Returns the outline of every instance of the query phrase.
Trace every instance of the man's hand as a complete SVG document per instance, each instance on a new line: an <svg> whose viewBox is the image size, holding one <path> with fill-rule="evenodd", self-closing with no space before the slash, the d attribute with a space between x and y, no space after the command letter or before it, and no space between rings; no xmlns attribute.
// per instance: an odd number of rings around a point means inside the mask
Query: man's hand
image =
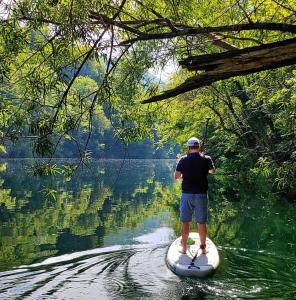
<svg viewBox="0 0 296 300"><path fill-rule="evenodd" d="M175 179L178 180L182 178L182 173L179 171L175 171Z"/></svg>
<svg viewBox="0 0 296 300"><path fill-rule="evenodd" d="M215 169L210 169L208 172L208 173L213 174L215 173Z"/></svg>

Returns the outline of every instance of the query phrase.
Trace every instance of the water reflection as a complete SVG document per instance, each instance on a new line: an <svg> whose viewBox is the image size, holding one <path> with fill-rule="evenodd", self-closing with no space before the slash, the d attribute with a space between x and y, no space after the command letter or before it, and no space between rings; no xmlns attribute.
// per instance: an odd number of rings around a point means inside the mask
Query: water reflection
<svg viewBox="0 0 296 300"><path fill-rule="evenodd" d="M116 232L122 228L126 230L136 227L139 223L143 223L146 218L159 210L157 201L151 201L157 197L156 186L160 184L168 185L172 184L171 173L172 163L168 161L153 163L145 161L140 164L134 161L127 161L123 169L121 167L122 161L99 161L90 167L80 171L69 181L65 181L63 176L57 176L53 178L37 178L30 176L28 161L16 161L6 165L6 172L2 172L2 177L0 193L1 205L1 235L0 240L1 250L0 265L1 270L17 265L34 261L52 255L84 250L106 245L104 237ZM43 192L50 190L54 191L54 195L47 195Z"/></svg>
<svg viewBox="0 0 296 300"><path fill-rule="evenodd" d="M30 160L8 162L0 166L0 299L85 299L196 299L237 298L266 299L274 297L288 299L295 297L296 253L296 238L295 233L296 209L293 205L275 200L267 186L249 186L240 179L229 177L211 177L209 235L219 247L221 265L213 277L201 280L177 277L166 267L165 258L167 247L180 231L180 224L178 218L180 188L172 182L172 174L175 162L170 160L154 161L127 160L123 166L121 161L112 160L95 162L88 168L81 170L69 181L62 176L42 178L31 177L29 167Z"/></svg>

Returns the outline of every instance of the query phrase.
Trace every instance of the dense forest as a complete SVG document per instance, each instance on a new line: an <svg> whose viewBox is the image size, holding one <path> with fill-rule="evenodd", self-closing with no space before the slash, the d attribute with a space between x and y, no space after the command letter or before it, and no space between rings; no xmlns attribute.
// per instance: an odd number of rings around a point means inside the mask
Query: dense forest
<svg viewBox="0 0 296 300"><path fill-rule="evenodd" d="M154 1L125 0L121 1L61 0L22 0L1 2L0 43L1 64L0 69L0 148L2 152L13 151L13 144L27 143L33 157L61 156L69 145L75 145L79 156L83 160L107 146L106 138L110 133L122 141L123 148L133 143L141 142L147 157L167 157L155 153L164 146L164 153L175 153L174 144L184 145L189 136L196 135L203 139L208 153L212 155L221 173L243 175L252 183L267 179L273 186L274 190L288 197L295 198L296 170L295 130L296 92L295 64L296 0L259 0L195 1L190 0ZM169 72L169 76L164 79L158 74Z"/></svg>

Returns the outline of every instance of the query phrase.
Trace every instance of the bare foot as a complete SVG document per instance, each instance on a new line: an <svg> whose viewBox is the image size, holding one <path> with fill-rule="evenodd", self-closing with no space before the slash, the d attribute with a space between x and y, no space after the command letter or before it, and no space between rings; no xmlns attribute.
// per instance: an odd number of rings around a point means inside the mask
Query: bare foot
<svg viewBox="0 0 296 300"><path fill-rule="evenodd" d="M200 245L200 247L202 254L206 254L208 251L206 249L206 245L204 244L205 245Z"/></svg>
<svg viewBox="0 0 296 300"><path fill-rule="evenodd" d="M181 254L186 254L187 249L185 248L184 250L182 246L180 246L178 250Z"/></svg>

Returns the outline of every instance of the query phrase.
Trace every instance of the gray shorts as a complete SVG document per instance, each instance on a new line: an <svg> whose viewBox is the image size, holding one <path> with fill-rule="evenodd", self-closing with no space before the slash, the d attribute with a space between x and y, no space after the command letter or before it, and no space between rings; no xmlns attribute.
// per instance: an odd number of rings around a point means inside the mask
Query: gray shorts
<svg viewBox="0 0 296 300"><path fill-rule="evenodd" d="M196 222L200 224L204 224L207 222L208 214L208 198L207 194L196 194L182 193L181 199L180 210L180 214L181 222L190 222L192 219L193 211L194 213Z"/></svg>

